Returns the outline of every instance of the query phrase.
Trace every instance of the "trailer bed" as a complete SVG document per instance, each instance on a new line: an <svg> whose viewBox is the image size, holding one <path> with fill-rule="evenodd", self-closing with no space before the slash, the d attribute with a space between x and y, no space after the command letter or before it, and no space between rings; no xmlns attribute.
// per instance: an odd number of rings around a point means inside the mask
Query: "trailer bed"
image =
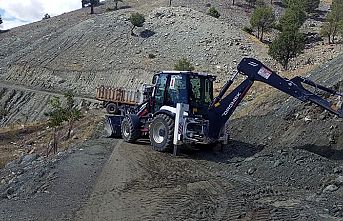
<svg viewBox="0 0 343 221"><path fill-rule="evenodd" d="M132 90L121 88L116 88L105 86L101 86L96 88L96 99L101 101L115 103L117 104L136 105L140 103L142 98L141 92L138 90Z"/></svg>

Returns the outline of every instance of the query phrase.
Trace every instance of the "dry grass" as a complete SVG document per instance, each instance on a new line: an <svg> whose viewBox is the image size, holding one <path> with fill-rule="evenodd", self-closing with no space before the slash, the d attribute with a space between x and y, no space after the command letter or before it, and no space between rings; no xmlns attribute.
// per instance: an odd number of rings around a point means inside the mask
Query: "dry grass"
<svg viewBox="0 0 343 221"><path fill-rule="evenodd" d="M46 155L46 153L53 136L53 130L47 126L47 122L38 122L27 125L13 125L10 127L0 129L0 168L10 161L18 158L25 154L37 153L42 155ZM90 139L96 126L100 121L99 111L95 111L92 113L86 113L84 117L80 121L76 122L72 134L72 138L67 140L65 137L67 132L67 125L63 125L58 132L59 142L58 147L61 151L67 149L71 146L84 141Z"/></svg>

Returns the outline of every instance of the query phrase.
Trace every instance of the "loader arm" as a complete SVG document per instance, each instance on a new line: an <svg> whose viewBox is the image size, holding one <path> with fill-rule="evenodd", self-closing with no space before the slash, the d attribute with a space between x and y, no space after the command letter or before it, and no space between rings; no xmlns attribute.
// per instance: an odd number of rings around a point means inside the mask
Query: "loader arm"
<svg viewBox="0 0 343 221"><path fill-rule="evenodd" d="M335 96L343 96L343 95L331 89L318 84L308 79L298 76L291 79L283 78L274 72L257 60L252 58L244 58L239 64L237 68L238 71L224 86L217 97L213 100L209 108L208 116L209 122L209 126L208 135L210 139L218 139L220 131L227 121L231 116L248 91L255 81L263 82L286 93L287 94L296 98L304 102L309 101L318 105L341 118L343 117L343 112L342 107L336 108L331 102L316 94L306 89L303 85L304 83L317 89L323 91ZM232 84L238 73L239 73L248 77L230 93L227 96L223 97L226 92Z"/></svg>

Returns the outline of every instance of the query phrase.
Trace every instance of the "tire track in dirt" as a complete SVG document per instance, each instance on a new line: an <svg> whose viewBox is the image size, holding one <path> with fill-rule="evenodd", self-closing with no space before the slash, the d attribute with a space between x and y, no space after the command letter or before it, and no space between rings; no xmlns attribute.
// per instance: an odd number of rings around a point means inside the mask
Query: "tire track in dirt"
<svg viewBox="0 0 343 221"><path fill-rule="evenodd" d="M75 220L261 220L312 220L314 214L309 215L313 209L307 210L299 201L305 194L295 189L275 186L270 187L270 183L261 180L255 180L244 174L237 176L232 175L228 176L220 175L220 170L229 170L227 166L209 161L182 157L174 157L170 154L161 153L153 151L146 145L128 144L120 141L115 148L107 164L99 178L88 202L76 215Z"/></svg>

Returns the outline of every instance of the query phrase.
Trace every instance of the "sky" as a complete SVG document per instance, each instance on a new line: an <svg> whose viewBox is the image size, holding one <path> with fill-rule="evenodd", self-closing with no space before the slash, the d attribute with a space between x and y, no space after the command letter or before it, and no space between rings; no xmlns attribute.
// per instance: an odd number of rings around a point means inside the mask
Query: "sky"
<svg viewBox="0 0 343 221"><path fill-rule="evenodd" d="M3 22L0 28L3 29L8 29L29 23L41 20L47 12L50 16L54 16L80 8L81 8L81 0L0 0L0 14L2 18Z"/></svg>

